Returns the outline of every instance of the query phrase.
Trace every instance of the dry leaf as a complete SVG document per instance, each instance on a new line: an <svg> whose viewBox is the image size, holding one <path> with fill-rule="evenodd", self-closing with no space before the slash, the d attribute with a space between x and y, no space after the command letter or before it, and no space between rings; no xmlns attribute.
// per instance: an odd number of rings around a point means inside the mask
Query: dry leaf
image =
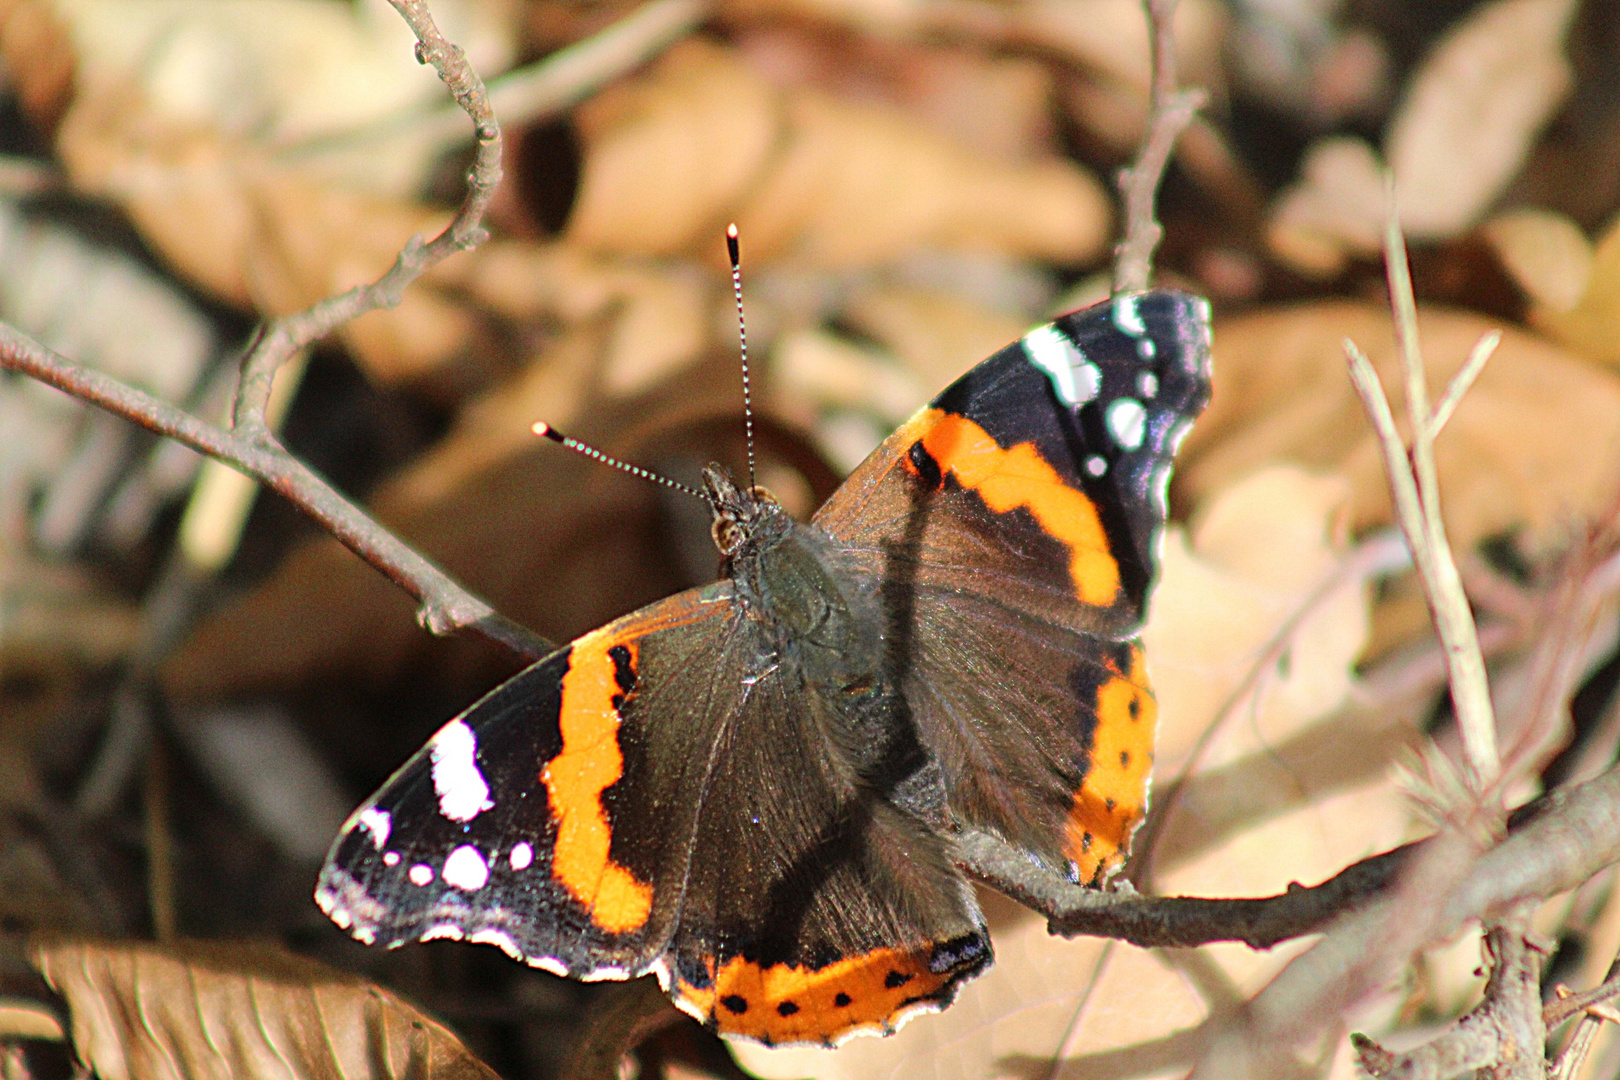
<svg viewBox="0 0 1620 1080"><path fill-rule="evenodd" d="M1271 253L1292 268L1308 276L1327 277L1341 272L1352 255L1369 255L1379 250L1387 209L1382 167L1374 150L1358 137L1333 137L1320 140L1308 149L1301 165L1301 181L1284 191L1273 205L1266 224L1266 241Z"/></svg>
<svg viewBox="0 0 1620 1080"><path fill-rule="evenodd" d="M727 216L735 216L754 258L788 257L818 267L848 269L894 259L919 246L988 250L1067 263L1084 262L1103 251L1111 216L1106 197L1097 181L1056 155L1016 165L992 161L918 123L901 110L874 104L844 102L807 89L772 92L739 59L716 46L691 41L673 51L644 79L627 83L586 108L582 122L587 144L581 187L567 234L570 242L589 250L658 256L684 251L719 252L713 240Z"/></svg>
<svg viewBox="0 0 1620 1080"><path fill-rule="evenodd" d="M1533 139L1569 91L1573 76L1563 48L1563 36L1574 7L1572 0L1496 0L1473 11L1437 44L1414 77L1386 136L1386 155L1398 183L1401 223L1409 235L1421 238L1455 236L1474 224L1520 168Z"/></svg>
<svg viewBox="0 0 1620 1080"><path fill-rule="evenodd" d="M51 132L72 99L76 60L71 39L51 0L8 0L0 5L0 59L4 65L8 87L18 98L25 114L42 131Z"/></svg>
<svg viewBox="0 0 1620 1080"><path fill-rule="evenodd" d="M974 365L1020 337L1030 322L1027 316L989 308L969 295L937 289L901 286L867 289L856 296L842 315L850 324L887 346L916 376L925 389L943 388Z"/></svg>
<svg viewBox="0 0 1620 1080"><path fill-rule="evenodd" d="M293 146L357 129L444 97L444 90L432 69L415 61L413 35L401 16L379 0L352 4L308 0L52 0L70 33L84 84L94 93L124 92L143 99L159 123L206 129L228 140L242 140L263 149ZM436 147L393 140L369 146L360 157L304 155L300 164L308 177L397 198L414 193L438 160ZM432 11L438 25L486 78L509 66L515 35L502 5L439 0Z"/></svg>
<svg viewBox="0 0 1620 1080"><path fill-rule="evenodd" d="M579 109L576 120L583 143L583 168L567 231L569 241L585 250L663 256L715 245L728 213L757 179L782 131L783 116L777 96L728 50L698 39L678 44L643 77L622 82ZM751 248L756 237L745 231Z"/></svg>
<svg viewBox="0 0 1620 1080"><path fill-rule="evenodd" d="M1196 502L1268 462L1293 461L1315 470L1340 473L1351 482L1349 524L1361 532L1391 521L1384 471L1367 420L1348 380L1341 342L1348 336L1371 357L1401 416L1400 379L1389 312L1383 305L1333 301L1269 310L1220 323L1215 332L1213 401L1188 438L1178 463L1178 491ZM1582 517L1608 504L1620 482L1620 380L1529 334L1506 327L1500 347L1445 429L1436 448L1447 529L1459 550L1514 529L1525 551L1534 554L1559 544ZM1501 326L1475 314L1423 308L1418 321L1432 392L1436 397L1484 333Z"/></svg>
<svg viewBox="0 0 1620 1080"><path fill-rule="evenodd" d="M1499 215L1483 224L1481 231L1513 279L1538 308L1553 313L1569 313L1586 293L1591 278L1594 258L1593 246L1577 224L1562 214L1537 208L1522 208Z"/></svg>
<svg viewBox="0 0 1620 1080"><path fill-rule="evenodd" d="M497 1080L496 1074L471 1054L451 1032L390 993L360 979L270 947L195 943L174 946L48 941L33 948L32 962L69 1004L75 1053L102 1080L381 1080L385 1078L428 1077L462 1080Z"/></svg>
<svg viewBox="0 0 1620 1080"><path fill-rule="evenodd" d="M1609 225L1593 247L1590 259L1587 286L1577 302L1565 312L1546 305L1534 309L1531 314L1532 323L1557 340L1586 355L1611 365L1620 365L1620 218Z"/></svg>
<svg viewBox="0 0 1620 1080"><path fill-rule="evenodd" d="M313 182L297 172L271 164L248 144L223 139L209 128L183 125L158 115L131 93L83 91L60 127L57 148L76 188L122 205L150 244L197 286L229 303L275 315L291 313L336 292L382 275L412 234L434 234L449 218L450 212ZM362 364L384 381L417 377L460 351L471 329L470 316L420 286L408 291L400 307L371 313L341 331Z"/></svg>
<svg viewBox="0 0 1620 1080"><path fill-rule="evenodd" d="M1065 264L1084 263L1104 251L1112 213L1101 184L1069 162L1056 157L1014 166L987 160L917 125L897 109L848 103L805 90L789 99L785 144L737 214L739 227L762 258L789 258L808 265L846 270L891 260L919 246L996 252Z"/></svg>
<svg viewBox="0 0 1620 1080"><path fill-rule="evenodd" d="M1474 225L1518 172L1534 138L1568 92L1573 78L1561 44L1572 8L1571 0L1496 0L1475 10L1440 41L1414 76L1385 136L1385 159L1396 180L1399 219L1412 238L1443 238L1458 235ZM1370 146L1349 137L1322 139L1306 153L1300 180L1276 200L1266 231L1272 253L1303 273L1322 277L1337 273L1351 255L1368 256L1378 252L1387 211L1383 190L1383 168Z"/></svg>

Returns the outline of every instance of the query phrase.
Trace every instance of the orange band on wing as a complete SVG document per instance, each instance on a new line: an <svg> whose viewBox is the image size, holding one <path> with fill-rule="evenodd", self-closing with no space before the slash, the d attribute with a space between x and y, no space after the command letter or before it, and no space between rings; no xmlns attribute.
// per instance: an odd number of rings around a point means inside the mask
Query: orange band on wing
<svg viewBox="0 0 1620 1080"><path fill-rule="evenodd" d="M931 408L922 414L926 428L920 439L924 450L936 461L942 474L950 472L963 487L977 491L991 510L1002 514L1021 507L1029 511L1044 531L1070 548L1070 572L1077 596L1085 603L1104 607L1114 602L1120 583L1119 566L1110 554L1107 537L1094 504L1084 493L1065 482L1030 442L1004 449L978 424L962 416Z"/></svg>
<svg viewBox="0 0 1620 1080"><path fill-rule="evenodd" d="M1145 813L1156 731L1156 702L1149 688L1141 648L1131 646L1129 672L1117 672L1098 688L1095 709L1096 721L1088 771L1075 798L1066 826L1065 853L1078 865L1080 881L1098 883L1122 863L1133 832Z"/></svg>
<svg viewBox="0 0 1620 1080"><path fill-rule="evenodd" d="M653 889L610 858L611 829L600 795L623 775L623 756L618 742L619 714L614 698L622 692L616 677L616 665L608 649L618 642L602 630L575 641L563 679L559 723L563 750L542 769L541 780L546 787L557 830L551 873L589 911L593 924L611 933L624 933L643 927L650 913ZM634 640L625 645L633 668L637 660Z"/></svg>
<svg viewBox="0 0 1620 1080"><path fill-rule="evenodd" d="M881 949L816 968L780 964L763 966L737 956L713 971L712 985L701 988L679 980L671 990L676 1005L711 1024L719 1033L749 1037L767 1043L834 1042L858 1029L888 1030L915 1011L940 1007L949 999L952 985L987 963L988 949L968 964L935 973L928 964L934 949L927 946L915 950Z"/></svg>

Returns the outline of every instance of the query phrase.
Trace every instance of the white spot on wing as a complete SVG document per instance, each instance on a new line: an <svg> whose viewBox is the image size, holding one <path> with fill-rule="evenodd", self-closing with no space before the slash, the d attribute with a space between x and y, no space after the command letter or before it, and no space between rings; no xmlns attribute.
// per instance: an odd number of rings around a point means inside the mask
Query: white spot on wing
<svg viewBox="0 0 1620 1080"><path fill-rule="evenodd" d="M533 848L527 841L521 841L514 845L509 855L509 865L513 871L521 871L528 868L533 863Z"/></svg>
<svg viewBox="0 0 1620 1080"><path fill-rule="evenodd" d="M1142 404L1131 398L1122 398L1109 405L1106 417L1108 428L1116 443L1125 450L1139 450L1144 437L1146 413Z"/></svg>
<svg viewBox="0 0 1620 1080"><path fill-rule="evenodd" d="M515 942L508 934L497 928L485 928L474 933L466 939L471 943L481 943L494 945L513 959L520 960L526 959Z"/></svg>
<svg viewBox="0 0 1620 1080"><path fill-rule="evenodd" d="M1100 477L1106 473L1107 469L1107 461L1099 455L1092 455L1086 459L1085 467L1089 475L1096 477Z"/></svg>
<svg viewBox="0 0 1620 1080"><path fill-rule="evenodd" d="M1133 295L1118 298L1112 304L1112 317L1117 329L1132 337L1141 337L1146 331L1137 303L1137 297Z"/></svg>
<svg viewBox="0 0 1620 1080"><path fill-rule="evenodd" d="M419 940L424 942L439 939L462 940L465 936L461 928L452 924L445 923L433 926L420 935Z"/></svg>
<svg viewBox="0 0 1620 1080"><path fill-rule="evenodd" d="M493 806L488 785L476 762L476 741L473 732L463 721L457 719L450 722L435 735L431 744L432 778L441 813L452 820L466 822Z"/></svg>
<svg viewBox="0 0 1620 1080"><path fill-rule="evenodd" d="M398 851L387 851L382 858L385 865L391 867L396 865L402 860Z"/></svg>
<svg viewBox="0 0 1620 1080"><path fill-rule="evenodd" d="M430 884L434 877L434 872L430 866L420 863L412 866L408 872L408 878L414 884L420 887Z"/></svg>
<svg viewBox="0 0 1620 1080"><path fill-rule="evenodd" d="M376 807L368 807L359 813L357 823L369 832L376 849L381 850L386 844L391 831L391 814Z"/></svg>
<svg viewBox="0 0 1620 1080"><path fill-rule="evenodd" d="M1143 398L1150 399L1156 396L1159 388L1159 382L1157 377L1153 372L1144 371L1139 374L1138 381L1138 390Z"/></svg>
<svg viewBox="0 0 1620 1080"><path fill-rule="evenodd" d="M1072 406L1081 405L1095 398L1100 386L1101 374L1079 348L1053 324L1046 324L1027 333L1022 340L1026 354L1033 363L1048 375L1060 400Z"/></svg>
<svg viewBox="0 0 1620 1080"><path fill-rule="evenodd" d="M1139 357L1143 360L1148 361L1153 360L1156 356L1156 346L1153 340L1148 337L1139 338L1137 349Z"/></svg>
<svg viewBox="0 0 1620 1080"><path fill-rule="evenodd" d="M487 883L489 875L488 865L480 852L472 845L461 845L453 850L446 859L441 873L445 882L464 891L477 891Z"/></svg>

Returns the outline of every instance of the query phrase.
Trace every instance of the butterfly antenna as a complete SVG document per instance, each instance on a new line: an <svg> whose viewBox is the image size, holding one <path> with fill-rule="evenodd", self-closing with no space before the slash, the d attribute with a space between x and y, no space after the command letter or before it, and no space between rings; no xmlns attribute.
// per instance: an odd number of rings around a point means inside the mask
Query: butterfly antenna
<svg viewBox="0 0 1620 1080"><path fill-rule="evenodd" d="M709 504L710 500L704 492L649 470L623 461L562 433L544 421L538 421L530 428L534 434L545 437L569 449L601 463L638 477L690 495Z"/></svg>
<svg viewBox="0 0 1620 1080"><path fill-rule="evenodd" d="M750 381L740 268L739 234L736 224L728 224L726 233L738 319L744 405L746 447L748 460L750 489L757 487L750 390Z"/></svg>

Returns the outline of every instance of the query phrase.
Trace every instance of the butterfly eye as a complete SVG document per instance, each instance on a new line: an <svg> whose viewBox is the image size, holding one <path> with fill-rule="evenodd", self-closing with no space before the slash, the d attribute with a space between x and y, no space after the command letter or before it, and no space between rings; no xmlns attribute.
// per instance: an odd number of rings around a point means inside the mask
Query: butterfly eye
<svg viewBox="0 0 1620 1080"><path fill-rule="evenodd" d="M727 517L717 517L712 521L711 532L715 545L723 556L733 555L741 543L742 534L735 519Z"/></svg>

